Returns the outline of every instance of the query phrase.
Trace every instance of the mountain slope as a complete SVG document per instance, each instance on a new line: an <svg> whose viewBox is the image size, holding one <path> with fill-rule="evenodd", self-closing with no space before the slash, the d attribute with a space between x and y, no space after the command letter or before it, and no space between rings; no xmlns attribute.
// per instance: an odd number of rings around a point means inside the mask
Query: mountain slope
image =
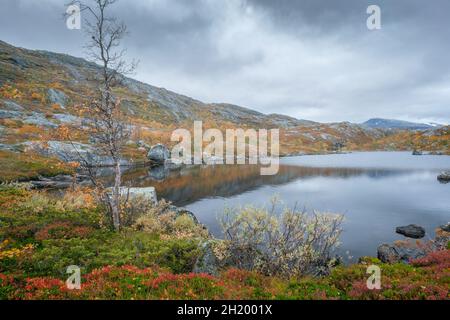
<svg viewBox="0 0 450 320"><path fill-rule="evenodd" d="M397 134L395 131L348 123L323 124L276 114L267 115L244 107L222 103L208 104L186 96L124 77L121 85L114 88L114 94L121 99L121 105L131 124L133 135L129 145L129 156L144 157L146 153L138 152L140 139L148 145L159 142L170 144L171 132L177 128L192 128L194 120L203 120L205 128L280 128L281 154L314 153L327 152L336 150L336 145L344 146L349 150L383 148L377 142ZM55 135L61 128L68 127L74 139L82 143L89 144L89 138L83 128L89 120L80 114L80 106L86 102L90 93L95 90L99 69L97 65L80 58L44 51L35 51L15 47L0 41L0 150L22 151L35 141L45 141L59 139Z"/></svg>

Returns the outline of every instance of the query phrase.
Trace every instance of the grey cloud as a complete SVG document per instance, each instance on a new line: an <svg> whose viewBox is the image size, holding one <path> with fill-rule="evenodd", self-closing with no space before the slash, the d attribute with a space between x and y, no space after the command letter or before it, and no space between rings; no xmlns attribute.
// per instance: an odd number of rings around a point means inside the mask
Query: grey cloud
<svg viewBox="0 0 450 320"><path fill-rule="evenodd" d="M320 121L363 121L371 117L383 117L416 120L450 122L449 100L450 64L447 57L450 47L450 22L447 16L450 9L450 2L443 0L428 2L416 0L380 1L356 0L329 1L321 0L143 0L127 1L121 0L113 12L128 24L130 35L124 43L128 50L128 56L141 61L136 77L140 80L209 102L226 102L244 106L268 113L280 113ZM2 0L3 9L0 13L0 38L15 45L56 51L81 56L83 39L81 33L67 30L61 17L66 0ZM382 8L382 31L368 31L366 27L366 7L375 2Z"/></svg>

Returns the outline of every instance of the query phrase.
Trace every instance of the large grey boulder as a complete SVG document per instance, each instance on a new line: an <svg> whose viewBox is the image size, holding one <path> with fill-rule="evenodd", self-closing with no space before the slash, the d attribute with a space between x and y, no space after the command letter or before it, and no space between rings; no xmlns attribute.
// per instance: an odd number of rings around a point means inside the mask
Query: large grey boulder
<svg viewBox="0 0 450 320"><path fill-rule="evenodd" d="M170 157L170 152L168 148L165 145L161 144L157 144L151 148L147 155L148 159L154 162L163 165L167 159L168 160Z"/></svg>
<svg viewBox="0 0 450 320"><path fill-rule="evenodd" d="M420 226L413 224L411 224L411 225L399 227L396 228L396 233L401 234L407 237L415 239L420 239L424 237L426 232L424 228Z"/></svg>

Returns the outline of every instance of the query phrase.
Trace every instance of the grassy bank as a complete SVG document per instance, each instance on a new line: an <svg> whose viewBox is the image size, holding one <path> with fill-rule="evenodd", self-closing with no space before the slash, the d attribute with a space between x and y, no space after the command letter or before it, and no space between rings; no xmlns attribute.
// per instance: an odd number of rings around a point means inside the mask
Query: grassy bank
<svg viewBox="0 0 450 320"><path fill-rule="evenodd" d="M75 170L68 165L56 159L43 157L35 154L25 153L18 153L6 151L0 151L0 166L1 170L0 175L0 182L22 181L26 181L34 179L38 179L39 176L49 177L61 174L72 174Z"/></svg>
<svg viewBox="0 0 450 320"><path fill-rule="evenodd" d="M180 218L170 225L170 229L158 227L153 229L128 227L118 234L110 230L102 208L96 204L89 190L76 190L67 192L63 199L51 199L43 193L28 190L20 186L9 185L0 187L0 299L448 299L450 282L450 250L440 251L420 260L414 261L409 265L403 264L386 265L373 258L364 259L361 263L346 267L336 267L330 275L322 278L283 278L266 276L253 272L229 268L222 270L218 276L191 273L197 258L203 254L200 245L203 237L197 232L180 232L192 228L186 220ZM81 268L82 290L68 290L65 285L66 267L76 265ZM366 271L369 264L379 265L382 272L382 290L368 290L366 284L367 276Z"/></svg>

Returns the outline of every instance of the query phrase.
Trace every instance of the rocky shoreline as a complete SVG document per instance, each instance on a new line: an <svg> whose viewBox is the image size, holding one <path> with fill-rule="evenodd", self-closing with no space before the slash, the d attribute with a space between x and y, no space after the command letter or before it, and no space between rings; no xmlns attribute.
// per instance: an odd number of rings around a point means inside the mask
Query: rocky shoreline
<svg viewBox="0 0 450 320"><path fill-rule="evenodd" d="M377 252L377 256L379 260L385 263L397 263L399 262L408 263L412 260L422 258L435 251L445 250L450 239L450 223L445 224L436 229L436 235L434 239L427 241L421 241L417 240L425 237L425 228L415 225L404 226L396 228L396 232L405 236L406 240L401 240L391 244L383 244L378 247Z"/></svg>

